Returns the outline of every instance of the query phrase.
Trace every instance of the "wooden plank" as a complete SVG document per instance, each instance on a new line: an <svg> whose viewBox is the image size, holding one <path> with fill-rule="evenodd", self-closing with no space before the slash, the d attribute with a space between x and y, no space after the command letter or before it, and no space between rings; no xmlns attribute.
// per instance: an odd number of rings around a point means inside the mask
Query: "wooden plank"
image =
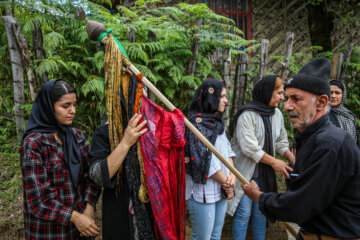
<svg viewBox="0 0 360 240"><path fill-rule="evenodd" d="M284 59L281 68L281 75L280 75L283 80L287 79L287 77L290 71L289 67L290 63L290 59L292 55L293 44L294 40L294 33L290 32L289 31L286 35L285 44L285 48Z"/></svg>
<svg viewBox="0 0 360 240"><path fill-rule="evenodd" d="M269 40L265 39L262 39L261 41L261 45L260 62L260 67L259 76L258 80L259 80L265 76L266 72L267 65L268 53ZM253 83L255 85L257 81Z"/></svg>
<svg viewBox="0 0 360 240"><path fill-rule="evenodd" d="M238 63L236 67L235 74L234 82L233 97L231 106L232 110L231 111L232 114L231 119L235 114L245 102L246 94L247 80L247 76L245 73L247 69L248 65L248 55L244 53L238 55Z"/></svg>
<svg viewBox="0 0 360 240"><path fill-rule="evenodd" d="M4 22L10 55L12 73L13 83L14 103L13 114L14 112L17 134L17 138L21 139L24 132L23 126L24 120L24 112L21 106L25 103L24 88L24 75L23 71L22 62L21 50L17 43L16 36L15 37L16 28L20 28L19 24L15 18L11 16L2 16L1 18Z"/></svg>
<svg viewBox="0 0 360 240"><path fill-rule="evenodd" d="M330 75L330 80L336 79L340 79L341 70L341 66L343 61L343 53L336 53L338 54L334 54L332 60L332 67Z"/></svg>
<svg viewBox="0 0 360 240"><path fill-rule="evenodd" d="M297 0L293 0L293 1L289 3L286 7L279 12L278 15L282 15L291 7L297 2L299 1ZM257 34L265 29L268 29L273 23L272 21L268 21L268 22L262 29L257 31L254 35L258 35ZM277 1L277 3L272 6L266 14L264 14L266 17L267 13L272 12L274 8L278 6L281 2L282 1Z"/></svg>
<svg viewBox="0 0 360 240"><path fill-rule="evenodd" d="M271 1L273 0L265 0L267 1L262 1L262 4L255 8L253 12L255 13L253 14L257 14L265 5Z"/></svg>
<svg viewBox="0 0 360 240"><path fill-rule="evenodd" d="M307 2L303 4L298 8L291 14L280 24L279 24L270 32L268 36L266 36L266 39L271 39L279 30L281 28L286 24L289 20L294 19L295 16L302 10L307 6ZM291 31L295 31L303 22L307 20L307 15L306 15L299 21L298 21L296 25L290 29L288 30Z"/></svg>
<svg viewBox="0 0 360 240"><path fill-rule="evenodd" d="M275 43L271 45L271 47L269 51L269 54L272 55L272 52L278 48L281 44L283 40L280 37ZM302 18L296 25L292 26L289 30L290 32L294 32L297 28L307 20L307 16L306 16ZM277 31L274 31L274 36L276 32Z"/></svg>
<svg viewBox="0 0 360 240"><path fill-rule="evenodd" d="M223 80L224 80L227 91L230 92L231 90L231 84L230 80L231 76L231 52L230 48L226 48L223 52ZM230 118L230 116L229 107L227 107L222 115L222 117L224 124L224 128L225 132L228 132L228 122Z"/></svg>
<svg viewBox="0 0 360 240"><path fill-rule="evenodd" d="M273 11L275 7L276 8L279 4L280 6L281 1L279 1L271 7L266 13L262 15L263 17L259 19L265 18L268 14L269 13ZM265 29L266 29L274 22L270 21L263 27L264 28L257 30L258 31L254 32L254 36L255 36L261 32Z"/></svg>
<svg viewBox="0 0 360 240"><path fill-rule="evenodd" d="M332 50L333 52L346 45L347 41L351 38L359 31L360 25L358 26L349 34L348 34L346 38Z"/></svg>
<svg viewBox="0 0 360 240"><path fill-rule="evenodd" d="M341 74L339 79L344 82L345 82L346 73L347 67L349 65L347 65L350 61L350 59L352 51L354 44L352 43L350 44L349 44L346 50L344 55L344 59L343 63L347 63L346 64L342 64L341 70Z"/></svg>

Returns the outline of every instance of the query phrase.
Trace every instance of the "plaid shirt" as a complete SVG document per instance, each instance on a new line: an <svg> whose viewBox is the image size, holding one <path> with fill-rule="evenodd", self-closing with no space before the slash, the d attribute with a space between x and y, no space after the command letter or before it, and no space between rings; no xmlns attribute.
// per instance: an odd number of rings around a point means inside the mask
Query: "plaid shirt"
<svg viewBox="0 0 360 240"><path fill-rule="evenodd" d="M83 212L88 202L94 207L100 193L99 188L90 180L88 172L90 160L87 156L88 150L88 146L83 133L79 130L74 129L78 143L81 149L81 157L82 161L78 186L76 189L72 182L70 174L63 157L63 147L55 139L54 134L50 133L33 133L28 135L23 141L20 150L21 168L23 176L24 193L24 219L26 239L55 239L59 240L72 239L80 239L79 233L74 224L69 221L73 211Z"/></svg>

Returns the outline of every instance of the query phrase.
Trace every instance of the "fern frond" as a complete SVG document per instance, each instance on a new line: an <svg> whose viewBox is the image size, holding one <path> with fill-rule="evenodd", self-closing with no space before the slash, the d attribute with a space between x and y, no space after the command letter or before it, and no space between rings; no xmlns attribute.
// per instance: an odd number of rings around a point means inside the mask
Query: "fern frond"
<svg viewBox="0 0 360 240"><path fill-rule="evenodd" d="M143 75L155 84L159 80L157 76L155 76L151 70L146 66L140 64L134 63L134 67L135 65L139 70L139 71L143 73Z"/></svg>
<svg viewBox="0 0 360 240"><path fill-rule="evenodd" d="M56 74L58 73L60 68L58 63L56 59L49 58L41 61L40 65L36 68L36 73L39 75L41 75L45 73Z"/></svg>
<svg viewBox="0 0 360 240"><path fill-rule="evenodd" d="M63 35L57 32L53 31L44 36L44 48L47 49L54 49L58 47L62 46L66 44L66 41Z"/></svg>
<svg viewBox="0 0 360 240"><path fill-rule="evenodd" d="M99 73L101 72L104 66L104 52L102 51L100 51L95 54L93 59L93 63Z"/></svg>
<svg viewBox="0 0 360 240"><path fill-rule="evenodd" d="M24 32L30 33L31 32L35 30L37 26L38 27L45 26L53 28L58 21L55 16L47 14L36 14L29 20L24 24L23 28Z"/></svg>
<svg viewBox="0 0 360 240"><path fill-rule="evenodd" d="M126 48L126 51L128 55L132 61L139 60L141 60L147 65L149 61L149 58L147 54L139 45L140 44L134 44Z"/></svg>
<svg viewBox="0 0 360 240"><path fill-rule="evenodd" d="M84 95L86 97L88 93L93 93L99 96L100 100L103 100L105 95L105 79L99 76L95 75L90 75L87 80L83 85L81 88L81 91Z"/></svg>
<svg viewBox="0 0 360 240"><path fill-rule="evenodd" d="M85 78L88 78L88 74L85 66L77 62L73 61L69 61L65 63L68 68L68 71L74 75L74 76L78 76L78 74L79 72L81 76Z"/></svg>

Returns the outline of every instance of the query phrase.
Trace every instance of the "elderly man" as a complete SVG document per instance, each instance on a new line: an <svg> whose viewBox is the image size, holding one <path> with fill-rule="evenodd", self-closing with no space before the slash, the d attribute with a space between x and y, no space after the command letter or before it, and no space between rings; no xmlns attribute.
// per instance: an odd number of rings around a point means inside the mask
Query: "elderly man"
<svg viewBox="0 0 360 240"><path fill-rule="evenodd" d="M294 170L290 175L288 191L281 193L262 193L254 181L247 185L243 186L244 191L250 198L259 203L260 209L269 219L296 222L302 227L297 239L360 239L360 151L349 134L331 124L328 117L328 102L330 91L328 80L331 68L330 62L325 58L318 58L307 64L285 84L286 98L285 109L294 128L298 130L298 134L295 136L297 145L296 161Z"/></svg>

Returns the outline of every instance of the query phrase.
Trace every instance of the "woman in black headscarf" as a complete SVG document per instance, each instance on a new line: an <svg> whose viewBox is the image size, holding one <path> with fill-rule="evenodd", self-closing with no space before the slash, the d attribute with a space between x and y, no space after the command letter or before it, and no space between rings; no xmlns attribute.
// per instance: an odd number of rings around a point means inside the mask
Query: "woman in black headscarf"
<svg viewBox="0 0 360 240"><path fill-rule="evenodd" d="M88 175L89 160L87 156L88 148L84 134L79 130L71 127L76 110L76 91L72 86L62 79L56 79L44 84L34 102L25 132L23 136L20 152L21 169L23 174L24 212L25 235L27 239L78 239L82 236L88 237L97 235L100 229L95 225L94 216L94 207L99 194L99 189L90 179Z"/></svg>
<svg viewBox="0 0 360 240"><path fill-rule="evenodd" d="M282 155L294 162L294 157L290 151L286 131L284 127L284 121L281 112L277 107L284 98L283 93L284 82L278 76L273 75L262 78L254 87L253 92L253 101L246 104L238 110L229 128L230 134L233 135L231 143L236 155L234 162L235 166L248 181L253 180L257 181L263 192L276 192L277 190L275 173L274 170L285 177L289 177L288 171L292 171L288 164L281 160L275 158L275 150ZM250 200L244 193L239 183L235 190L237 194L229 203L227 211L230 215L234 215L233 224L233 239L245 239L249 220L251 215L253 215L252 227L255 240L265 239L266 227L266 217L260 212L258 204Z"/></svg>
<svg viewBox="0 0 360 240"><path fill-rule="evenodd" d="M216 156L207 149L192 132L187 129L186 134L185 160L186 176L186 198L192 225L192 239L220 239L226 211L227 200L232 198L234 194L233 190L235 183L235 177ZM222 155L232 163L232 159L235 155L231 149L230 144L224 132L224 125L221 118L221 114L224 110L228 102L224 82L216 79L206 79L195 92L191 103L190 110L189 119L194 125L215 147Z"/></svg>
<svg viewBox="0 0 360 240"><path fill-rule="evenodd" d="M355 114L345 107L344 104L347 98L347 94L346 87L344 83L338 80L333 80L329 82L331 90L330 99L331 110L329 116L332 123L338 127L343 129L348 132L357 144L359 147L359 140L357 135L356 126L356 119Z"/></svg>

